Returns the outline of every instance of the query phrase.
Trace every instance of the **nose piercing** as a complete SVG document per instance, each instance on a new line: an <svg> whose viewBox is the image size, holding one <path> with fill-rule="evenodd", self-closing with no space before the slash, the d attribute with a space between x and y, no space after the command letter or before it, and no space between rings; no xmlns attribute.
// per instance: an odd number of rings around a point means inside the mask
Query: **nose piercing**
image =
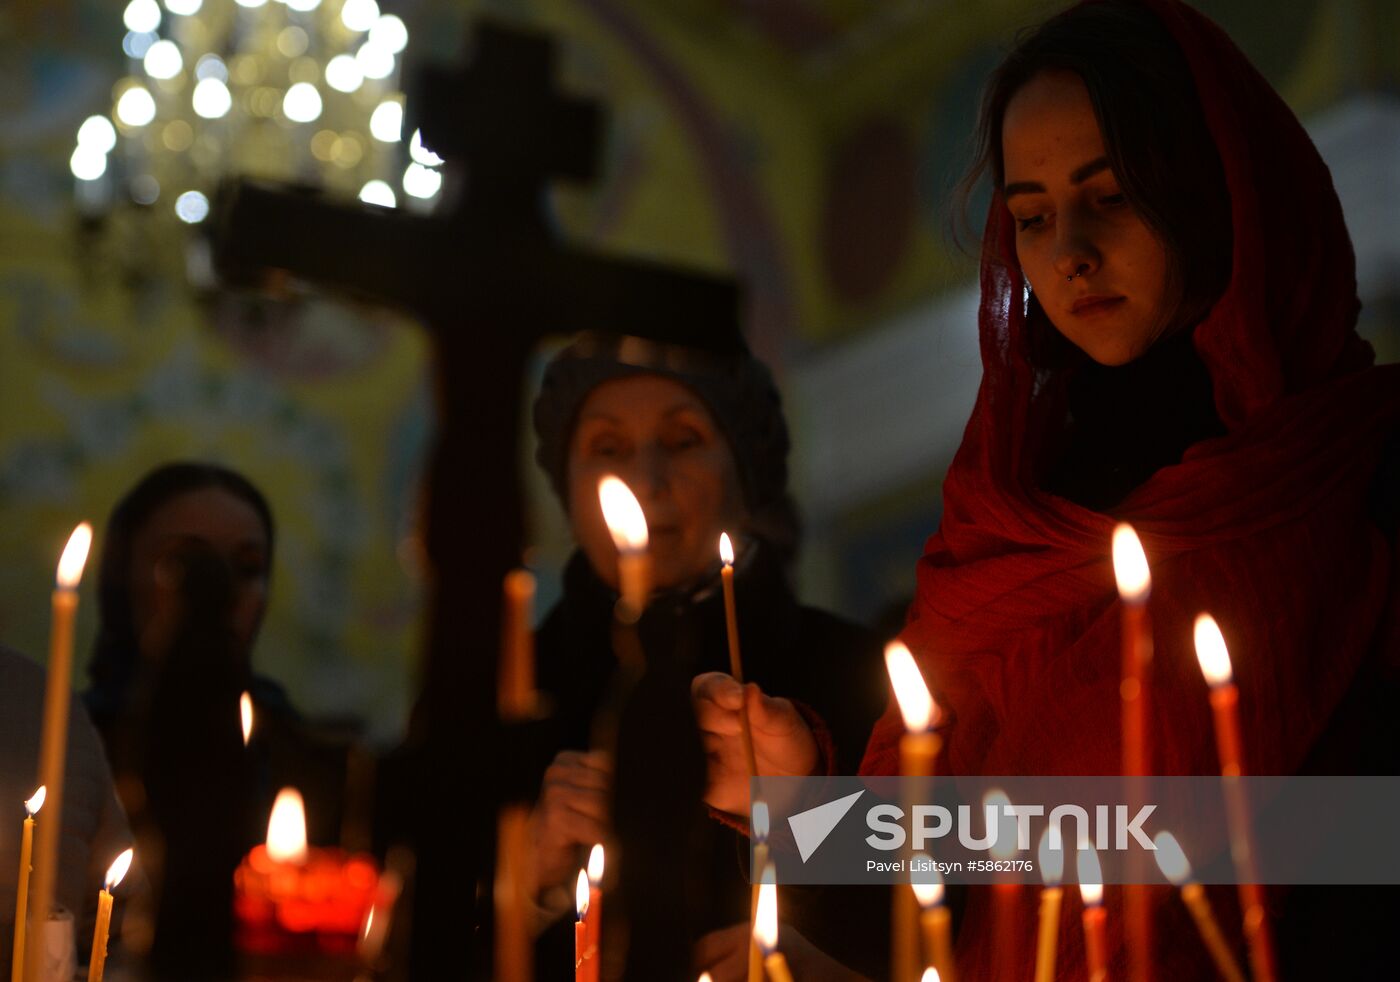
<svg viewBox="0 0 1400 982"><path fill-rule="evenodd" d="M1068 283L1077 277L1081 276L1087 264L1081 264L1074 273L1067 276L1066 279Z"/></svg>

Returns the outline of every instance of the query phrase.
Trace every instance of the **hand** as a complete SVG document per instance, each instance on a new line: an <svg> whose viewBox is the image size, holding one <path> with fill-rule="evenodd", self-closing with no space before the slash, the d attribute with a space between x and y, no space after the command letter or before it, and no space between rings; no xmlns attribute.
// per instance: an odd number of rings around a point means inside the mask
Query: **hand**
<svg viewBox="0 0 1400 982"><path fill-rule="evenodd" d="M744 982L747 976L748 955L751 933L747 922L710 932L698 940L692 952L693 969L696 974L707 970L715 982ZM846 967L816 947L790 925L782 924L779 930L779 947L795 979L821 979L827 982L869 982L864 977Z"/></svg>
<svg viewBox="0 0 1400 982"><path fill-rule="evenodd" d="M749 772L741 736L740 709L746 705L759 775L807 776L818 762L817 742L806 722L790 700L765 696L755 683L742 686L728 674L713 672L699 675L692 682L692 702L708 759L708 781L705 801L717 809L739 815L747 811L749 799Z"/></svg>
<svg viewBox="0 0 1400 982"><path fill-rule="evenodd" d="M577 875L580 846L590 846L605 840L610 826L609 809L611 766L606 754L596 751L587 753L564 751L557 755L544 774L541 793L530 820L535 850L536 895L558 886L571 888Z"/></svg>

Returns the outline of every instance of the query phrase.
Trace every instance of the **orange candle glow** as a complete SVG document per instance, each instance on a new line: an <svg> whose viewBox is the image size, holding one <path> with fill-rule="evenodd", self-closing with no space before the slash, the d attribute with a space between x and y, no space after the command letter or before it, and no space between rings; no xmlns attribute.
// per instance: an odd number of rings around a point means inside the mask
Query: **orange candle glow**
<svg viewBox="0 0 1400 982"><path fill-rule="evenodd" d="M906 727L900 742L900 773L906 777L930 777L934 775L935 761L941 747L941 739L932 729L937 719L937 706L910 651L902 642L892 641L885 647L885 660L893 691ZM897 884L893 890L891 975L896 982L915 982L920 972L918 953L918 909L916 899L909 885ZM907 815L912 802L905 802Z"/></svg>
<svg viewBox="0 0 1400 982"><path fill-rule="evenodd" d="M1113 563L1118 590L1122 601L1122 670L1120 688L1122 719L1122 774L1127 778L1125 799L1132 809L1144 804L1145 789L1140 778L1149 772L1148 722L1151 662L1153 655L1152 638L1147 603L1151 588L1150 570L1140 541L1132 526L1121 522L1114 530L1112 542ZM1146 857L1136 850L1128 856L1128 881L1124 888L1125 922L1131 982L1147 982L1151 977L1152 926L1145 884L1147 877Z"/></svg>
<svg viewBox="0 0 1400 982"><path fill-rule="evenodd" d="M955 982L955 966L952 950L950 913L944 904L945 887L941 875L927 856L921 856L920 869L929 871L918 874L924 879L915 881L910 885L921 910L919 919L923 942L922 963L936 967L939 977L947 982Z"/></svg>
<svg viewBox="0 0 1400 982"><path fill-rule="evenodd" d="M617 477L609 475L599 481L599 499L604 518L618 552L618 580L621 605L620 618L626 622L635 622L644 610L650 590L650 566L647 550L649 538L645 516L638 501L626 484Z"/></svg>
<svg viewBox="0 0 1400 982"><path fill-rule="evenodd" d="M762 982L763 970L763 957L753 933L757 919L761 871L768 867L769 859L768 837L770 830L770 816L767 804L762 801L753 801L751 809L750 828L753 840L753 860L750 873L751 883L750 938L747 982Z"/></svg>
<svg viewBox="0 0 1400 982"><path fill-rule="evenodd" d="M601 964L601 926L603 911L602 882L605 866L605 854L603 844L595 844L590 851L586 869L586 877L588 885L588 900L585 921L585 954L588 970L586 978L589 982L597 982L600 976Z"/></svg>
<svg viewBox="0 0 1400 982"><path fill-rule="evenodd" d="M12 982L22 982L24 969L28 892L31 869L33 835L35 824L34 817L43 806L47 789L42 785L24 804L26 815L22 829L20 859L18 868L12 962Z"/></svg>
<svg viewBox="0 0 1400 982"><path fill-rule="evenodd" d="M1042 833L1038 848L1038 860L1044 885L1041 895L1038 924L1037 948L1034 982L1053 982L1056 964L1060 916L1064 888L1060 886L1064 864L1064 855L1062 850L1050 848L1049 829Z"/></svg>
<svg viewBox="0 0 1400 982"><path fill-rule="evenodd" d="M1273 945L1261 889L1255 872L1250 814L1239 780L1244 771L1242 743L1238 711L1239 693L1234 683L1231 660L1220 628L1209 614L1201 613L1195 621L1194 640L1199 664L1210 688L1210 701L1213 711L1230 834L1232 856L1239 881L1239 893L1244 925L1244 933L1249 945L1251 965L1256 982L1273 982L1277 975Z"/></svg>
<svg viewBox="0 0 1400 982"><path fill-rule="evenodd" d="M1153 840L1156 850L1154 857L1163 875L1177 887L1222 978L1229 982L1245 982L1243 973L1220 930L1202 886L1191 879L1191 866L1176 838L1168 831L1157 832Z"/></svg>
<svg viewBox="0 0 1400 982"><path fill-rule="evenodd" d="M1077 854L1080 891L1085 907L1082 918L1085 939L1086 961L1089 982L1105 982L1107 975L1106 912L1102 906L1103 896L1102 873L1097 854L1092 848L1081 847Z"/></svg>
<svg viewBox="0 0 1400 982"><path fill-rule="evenodd" d="M734 584L734 569L735 553L728 533L721 533L719 541L719 551L721 559L721 578L726 617L726 622L731 674L741 686L744 682L737 618ZM751 779L758 773L747 708L746 698L740 710L741 739Z"/></svg>
<svg viewBox="0 0 1400 982"><path fill-rule="evenodd" d="M72 698L71 673L74 622L78 603L77 591L92 541L92 527L84 521L74 529L60 558L51 604L52 618L43 722L39 761L39 783L47 788L48 811L45 822L37 827L34 855L33 902L34 917L29 919L27 951L39 951L40 935L55 897L59 838L62 821L62 802L69 706ZM26 977L32 982L38 982L41 959L33 958L26 961Z"/></svg>
<svg viewBox="0 0 1400 982"><path fill-rule="evenodd" d="M775 871L771 865L763 870L760 886L760 894L757 914L753 927L753 936L763 954L766 973L770 982L794 982L784 956L777 950L778 938L778 921Z"/></svg>
<svg viewBox="0 0 1400 982"><path fill-rule="evenodd" d="M994 934L998 958L1003 965L1018 966L1022 963L1020 948L1023 933L1020 926L1020 912L1021 884L1014 882L998 882L991 885L993 897ZM1002 789L992 789L983 797L983 815L993 808L998 833L996 839L988 849L989 858L994 861L1014 860L1018 854L1012 820L1007 817L1012 802Z"/></svg>
<svg viewBox="0 0 1400 982"><path fill-rule="evenodd" d="M133 850L129 848L117 857L106 874L104 887L99 893L99 903L89 965L88 982L102 982L107 954L111 915L113 906L112 892L125 876L133 859Z"/></svg>
<svg viewBox="0 0 1400 982"><path fill-rule="evenodd" d="M575 982L588 982L589 976L588 964L590 955L587 938L587 918L589 910L590 888L586 870L580 870L576 885L575 963Z"/></svg>
<svg viewBox="0 0 1400 982"><path fill-rule="evenodd" d="M239 696L240 716L242 736L245 747L250 743L254 722L254 708L250 692L245 691Z"/></svg>

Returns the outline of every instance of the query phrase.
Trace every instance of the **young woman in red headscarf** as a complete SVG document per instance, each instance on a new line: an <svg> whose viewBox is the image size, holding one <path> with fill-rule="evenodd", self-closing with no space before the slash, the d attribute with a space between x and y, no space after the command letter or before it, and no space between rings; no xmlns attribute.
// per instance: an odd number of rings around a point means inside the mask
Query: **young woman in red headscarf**
<svg viewBox="0 0 1400 982"><path fill-rule="evenodd" d="M943 519L918 566L918 592L904 636L943 710L944 773L998 775L1116 774L1120 771L1120 612L1109 552L1113 526L1129 520L1143 541L1153 575L1152 770L1167 775L1219 774L1206 688L1192 648L1192 621L1206 610L1220 623L1234 659L1248 768L1256 774L1394 773L1398 745L1381 695L1396 688L1396 433L1400 420L1400 366L1373 367L1373 350L1358 335L1353 252L1328 170L1294 115L1217 25L1176 0L1091 0L1054 17L1026 36L992 77L984 103L979 168L994 185L983 245L979 320L984 376L972 417L944 485ZM1366 917L1395 904L1393 892L1311 888L1269 897L1285 979L1314 958L1330 978L1377 978L1376 948L1394 927L1367 928ZM1013 953L993 945L988 891L973 888L957 945L962 977L1022 980L1031 975L1031 944ZM1164 889L1154 891L1159 979L1212 977L1208 962L1181 908ZM897 774L900 719L892 709L872 733L862 771ZM1082 936L1066 913L1058 978L1083 978ZM811 758L811 737L795 726L789 747L795 764ZM1222 889L1220 918L1238 946L1238 912ZM1024 891L1023 934L1031 939L1035 916L1031 891ZM1121 938L1113 938L1112 976L1127 967ZM1120 892L1109 887L1110 922L1122 924Z"/></svg>

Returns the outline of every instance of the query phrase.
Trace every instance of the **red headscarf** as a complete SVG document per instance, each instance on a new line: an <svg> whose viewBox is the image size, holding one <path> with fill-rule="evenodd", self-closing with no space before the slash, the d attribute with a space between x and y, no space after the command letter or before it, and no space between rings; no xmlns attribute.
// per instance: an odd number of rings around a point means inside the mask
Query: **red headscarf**
<svg viewBox="0 0 1400 982"><path fill-rule="evenodd" d="M1328 170L1298 120L1224 33L1204 16L1174 0L1146 0L1185 53L1229 189L1234 230L1232 275L1225 293L1193 335L1213 382L1216 408L1229 433L1191 446L1181 463L1158 471L1106 516L1035 488L1030 469L1041 449L1032 421L1047 410L1027 354L1024 277L1015 263L1014 220L998 194L986 226L979 322L984 374L974 411L944 485L943 519L918 566L918 593L904 635L946 715L945 772L985 774L1116 774L1120 770L1119 605L1109 557L1115 521L1129 520L1140 534L1152 569L1155 654L1151 687L1154 770L1164 774L1218 774L1207 695L1192 646L1192 621L1201 610L1214 614L1229 644L1241 697L1247 767L1257 774L1295 773L1377 645L1386 603L1394 592L1393 549L1368 517L1367 496L1385 440L1400 421L1400 366L1372 367L1373 351L1356 333L1357 301L1353 253ZM871 736L862 773L895 774L901 722L892 707ZM986 968L990 943L973 909L958 948L971 964Z"/></svg>

